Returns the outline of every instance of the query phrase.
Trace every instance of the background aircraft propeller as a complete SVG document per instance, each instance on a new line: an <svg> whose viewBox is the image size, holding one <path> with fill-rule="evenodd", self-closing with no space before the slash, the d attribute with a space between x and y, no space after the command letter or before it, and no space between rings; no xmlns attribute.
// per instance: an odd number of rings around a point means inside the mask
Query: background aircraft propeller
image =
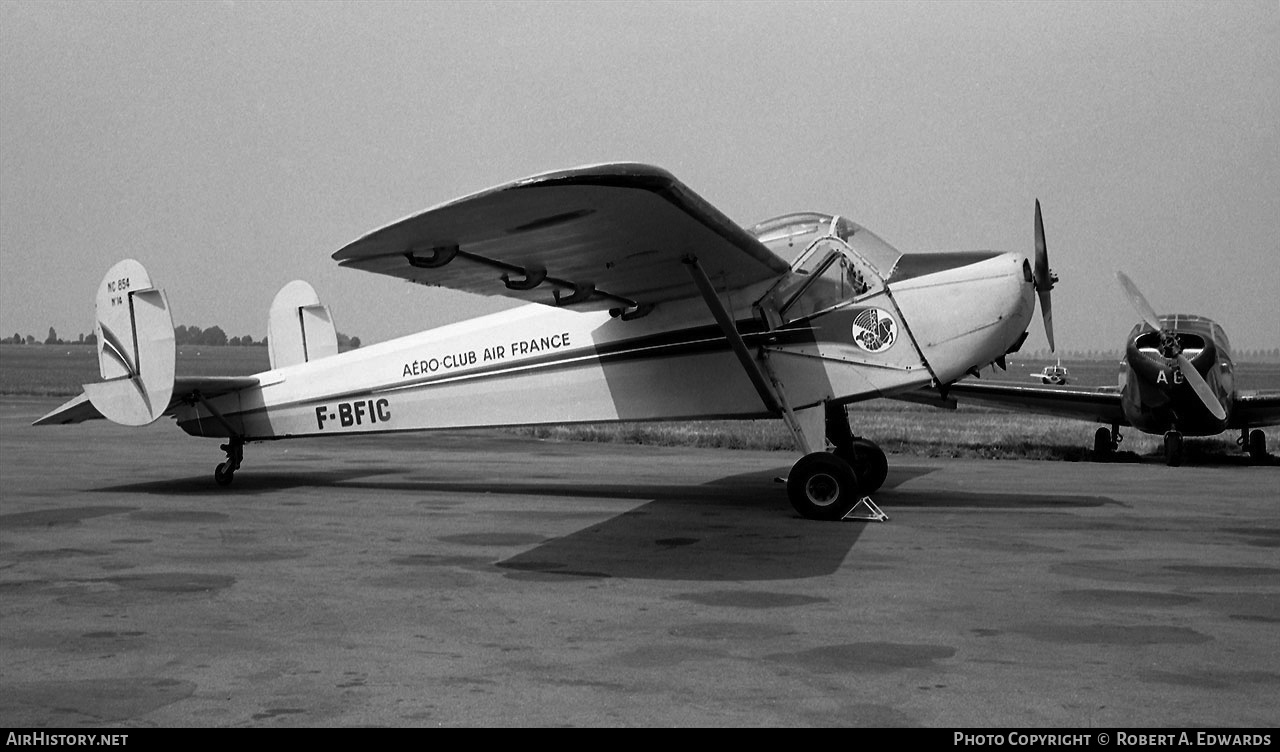
<svg viewBox="0 0 1280 752"><path fill-rule="evenodd" d="M1117 271L1117 278L1141 318L1159 334L1161 342L1161 353L1167 357L1176 359L1181 373L1203 404L1218 420L1226 419L1226 412L1208 384L1187 357L1183 354L1181 345L1178 341L1176 335L1163 327L1155 311L1135 285L1123 272Z"/></svg>
<svg viewBox="0 0 1280 752"><path fill-rule="evenodd" d="M1033 273L1034 286L1038 295L1047 338L1050 350L1054 352L1054 340L1052 326L1052 313L1050 292L1057 280L1057 276L1050 270L1042 220L1040 203L1037 198L1035 205L1035 255Z"/></svg>

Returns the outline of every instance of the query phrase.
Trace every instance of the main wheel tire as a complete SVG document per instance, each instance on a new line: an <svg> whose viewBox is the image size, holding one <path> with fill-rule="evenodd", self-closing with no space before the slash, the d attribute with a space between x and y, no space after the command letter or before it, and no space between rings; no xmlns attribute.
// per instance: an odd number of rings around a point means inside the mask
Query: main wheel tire
<svg viewBox="0 0 1280 752"><path fill-rule="evenodd" d="M1181 464L1183 451L1182 442L1182 434L1175 432L1170 432L1165 434L1164 439L1164 453L1167 466L1176 467Z"/></svg>
<svg viewBox="0 0 1280 752"><path fill-rule="evenodd" d="M1094 440L1094 454L1096 458L1105 459L1109 457L1113 451L1111 432L1106 427L1100 427L1095 431Z"/></svg>
<svg viewBox="0 0 1280 752"><path fill-rule="evenodd" d="M852 456L838 451L833 454L844 460L853 468L862 494L869 494L881 488L887 477L888 469L887 457L881 448L874 442L864 438L855 438L852 443Z"/></svg>
<svg viewBox="0 0 1280 752"><path fill-rule="evenodd" d="M228 463L221 463L215 468L214 477L217 484L221 486L228 486L232 483L234 476L234 469L228 469Z"/></svg>
<svg viewBox="0 0 1280 752"><path fill-rule="evenodd" d="M1265 434L1263 431L1255 429L1249 433L1248 444L1248 451L1251 457L1255 461L1261 461L1267 458Z"/></svg>
<svg viewBox="0 0 1280 752"><path fill-rule="evenodd" d="M803 456L791 469L787 481L788 497L794 509L804 517L811 519L832 521L842 519L857 503L862 496L856 473L849 463L831 453L820 452Z"/></svg>

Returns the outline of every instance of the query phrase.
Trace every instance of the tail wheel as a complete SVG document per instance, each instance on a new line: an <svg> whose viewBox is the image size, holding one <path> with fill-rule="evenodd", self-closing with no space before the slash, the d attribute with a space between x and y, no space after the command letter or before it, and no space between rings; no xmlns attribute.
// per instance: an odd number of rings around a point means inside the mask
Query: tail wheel
<svg viewBox="0 0 1280 752"><path fill-rule="evenodd" d="M228 486L232 483L234 476L234 469L230 468L229 463L221 463L215 467L214 476L216 483L221 486Z"/></svg>
<svg viewBox="0 0 1280 752"><path fill-rule="evenodd" d="M235 471L240 467L243 460L244 439L236 435L226 444L221 445L221 449L225 451L227 456L227 461L216 466L214 476L216 483L221 486L228 486L232 483Z"/></svg>
<svg viewBox="0 0 1280 752"><path fill-rule="evenodd" d="M788 497L794 509L805 518L831 521L843 519L862 497L856 472L846 461L830 453L819 452L803 456L791 469L787 481Z"/></svg>

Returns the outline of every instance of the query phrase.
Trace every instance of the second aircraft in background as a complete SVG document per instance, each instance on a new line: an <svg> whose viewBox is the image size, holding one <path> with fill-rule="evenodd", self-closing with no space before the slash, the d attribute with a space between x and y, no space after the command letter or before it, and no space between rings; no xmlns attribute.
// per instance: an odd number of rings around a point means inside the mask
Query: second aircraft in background
<svg viewBox="0 0 1280 752"><path fill-rule="evenodd" d="M1094 451L1099 458L1113 454L1121 441L1120 426L1129 426L1149 434L1164 435L1163 452L1166 463L1171 466L1182 464L1184 436L1214 436L1229 430L1240 430L1239 444L1258 462L1267 458L1265 435L1259 428L1280 423L1280 391L1241 391L1236 388L1232 354L1228 337L1220 325L1203 316L1183 314L1158 315L1131 280L1119 271L1118 280L1141 317L1126 339L1119 386L1090 389L1043 387L963 381L949 386L946 394L970 402L1103 423L1095 432Z"/></svg>

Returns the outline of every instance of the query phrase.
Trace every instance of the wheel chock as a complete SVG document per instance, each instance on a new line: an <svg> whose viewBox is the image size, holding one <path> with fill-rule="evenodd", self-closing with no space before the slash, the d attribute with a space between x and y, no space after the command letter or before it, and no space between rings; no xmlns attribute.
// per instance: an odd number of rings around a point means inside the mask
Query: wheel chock
<svg viewBox="0 0 1280 752"><path fill-rule="evenodd" d="M869 496L863 496L850 510L841 520L858 520L884 522L890 518L875 504Z"/></svg>

